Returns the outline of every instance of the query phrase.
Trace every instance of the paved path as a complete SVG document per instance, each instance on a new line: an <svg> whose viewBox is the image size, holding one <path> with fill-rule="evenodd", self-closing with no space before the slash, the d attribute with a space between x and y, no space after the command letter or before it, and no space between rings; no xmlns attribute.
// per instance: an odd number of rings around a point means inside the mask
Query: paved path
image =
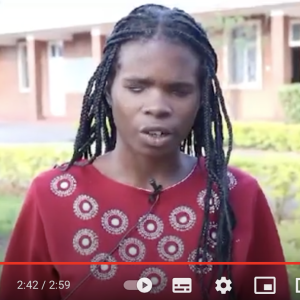
<svg viewBox="0 0 300 300"><path fill-rule="evenodd" d="M48 123L44 122L36 123L0 123L0 144L6 143L10 144L11 143L61 143L73 141L76 133L76 129L73 124L59 123Z"/></svg>

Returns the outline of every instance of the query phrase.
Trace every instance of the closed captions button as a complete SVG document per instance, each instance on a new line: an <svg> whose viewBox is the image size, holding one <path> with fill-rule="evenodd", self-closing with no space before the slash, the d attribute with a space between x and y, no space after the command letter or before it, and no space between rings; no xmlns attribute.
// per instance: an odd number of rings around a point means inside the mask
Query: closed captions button
<svg viewBox="0 0 300 300"><path fill-rule="evenodd" d="M124 282L124 285L123 285L126 290L138 290L137 285L138 280L128 280Z"/></svg>

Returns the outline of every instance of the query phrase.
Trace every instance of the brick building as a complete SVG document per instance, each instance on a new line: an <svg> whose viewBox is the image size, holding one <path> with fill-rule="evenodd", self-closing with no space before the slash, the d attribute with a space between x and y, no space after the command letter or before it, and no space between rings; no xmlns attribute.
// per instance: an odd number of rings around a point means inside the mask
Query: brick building
<svg viewBox="0 0 300 300"><path fill-rule="evenodd" d="M128 12L132 7L126 2L121 8L119 2L117 13L111 0L110 7L95 8L87 1L84 6L72 7L72 3L61 2L51 1L51 5L43 7L35 4L35 9L5 5L0 9L0 120L25 120L58 119L76 120L79 114L83 94L89 79L101 59L101 50L107 36L110 32L115 21ZM282 84L300 81L300 18L300 1L253 1L244 2L222 1L222 6L212 1L204 6L203 2L187 8L176 1L176 6L186 9L201 21L203 16L226 15L240 15L249 17L249 21L222 33L224 41L218 49L219 61L219 75L230 113L234 119L251 120L280 120L283 114L277 96L277 90ZM242 47L235 41L246 27L250 33Z"/></svg>

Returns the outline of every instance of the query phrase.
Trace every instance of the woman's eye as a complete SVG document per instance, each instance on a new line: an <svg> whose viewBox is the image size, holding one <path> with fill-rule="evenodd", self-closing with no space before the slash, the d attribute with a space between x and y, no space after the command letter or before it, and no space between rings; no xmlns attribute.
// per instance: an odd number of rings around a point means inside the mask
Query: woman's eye
<svg viewBox="0 0 300 300"><path fill-rule="evenodd" d="M142 87L128 87L129 90L135 93L139 93L143 91L145 89Z"/></svg>
<svg viewBox="0 0 300 300"><path fill-rule="evenodd" d="M173 94L176 96L181 97L185 97L189 95L189 92L180 90L173 90L172 93Z"/></svg>

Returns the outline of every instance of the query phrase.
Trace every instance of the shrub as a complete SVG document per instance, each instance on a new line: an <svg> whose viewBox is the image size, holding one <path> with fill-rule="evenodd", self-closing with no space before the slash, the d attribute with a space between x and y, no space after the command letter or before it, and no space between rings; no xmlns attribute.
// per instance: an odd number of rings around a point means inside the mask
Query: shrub
<svg viewBox="0 0 300 300"><path fill-rule="evenodd" d="M287 122L292 123L300 123L300 86L299 82L294 84L290 84L284 85L280 88L279 93L279 98L282 104Z"/></svg>
<svg viewBox="0 0 300 300"><path fill-rule="evenodd" d="M268 150L287 152L289 151L300 152L300 125L279 123L265 122L233 122L234 142L234 146L237 148L251 149ZM227 140L225 140L225 144L227 144ZM227 139L227 134L225 136Z"/></svg>
<svg viewBox="0 0 300 300"><path fill-rule="evenodd" d="M72 145L59 146L53 145L49 146L45 145L37 146L5 146L0 147L0 187L10 183L11 186L20 188L27 187L32 178L41 171L52 167L56 164L65 162L70 159L72 150ZM270 192L273 198L279 198L292 197L291 193L294 189L296 194L300 193L300 186L296 187L300 181L300 160L298 156L290 156L283 154L271 154L260 159L256 156L234 155L233 151L233 156L231 160L231 164L249 172L260 179L263 185L271 187L272 193Z"/></svg>
<svg viewBox="0 0 300 300"><path fill-rule="evenodd" d="M269 150L285 152L291 151L296 152L300 152L300 124L287 124L283 123L261 122L233 122L234 140L234 146L237 148L246 149ZM225 133L225 144L228 145L227 135Z"/></svg>
<svg viewBox="0 0 300 300"><path fill-rule="evenodd" d="M66 161L70 158L72 148L64 145L63 147L54 145L48 146L34 146L2 146L0 149L0 193L12 194L22 194L27 187L34 176L44 170L53 167L56 163Z"/></svg>
<svg viewBox="0 0 300 300"><path fill-rule="evenodd" d="M292 151L296 152L300 152L300 124L292 124L265 122L233 122L234 140L234 146L238 148L247 149L269 150L285 152ZM225 133L225 144L228 145L227 135ZM108 120L107 125L109 129ZM299 104L300 106L300 99Z"/></svg>

